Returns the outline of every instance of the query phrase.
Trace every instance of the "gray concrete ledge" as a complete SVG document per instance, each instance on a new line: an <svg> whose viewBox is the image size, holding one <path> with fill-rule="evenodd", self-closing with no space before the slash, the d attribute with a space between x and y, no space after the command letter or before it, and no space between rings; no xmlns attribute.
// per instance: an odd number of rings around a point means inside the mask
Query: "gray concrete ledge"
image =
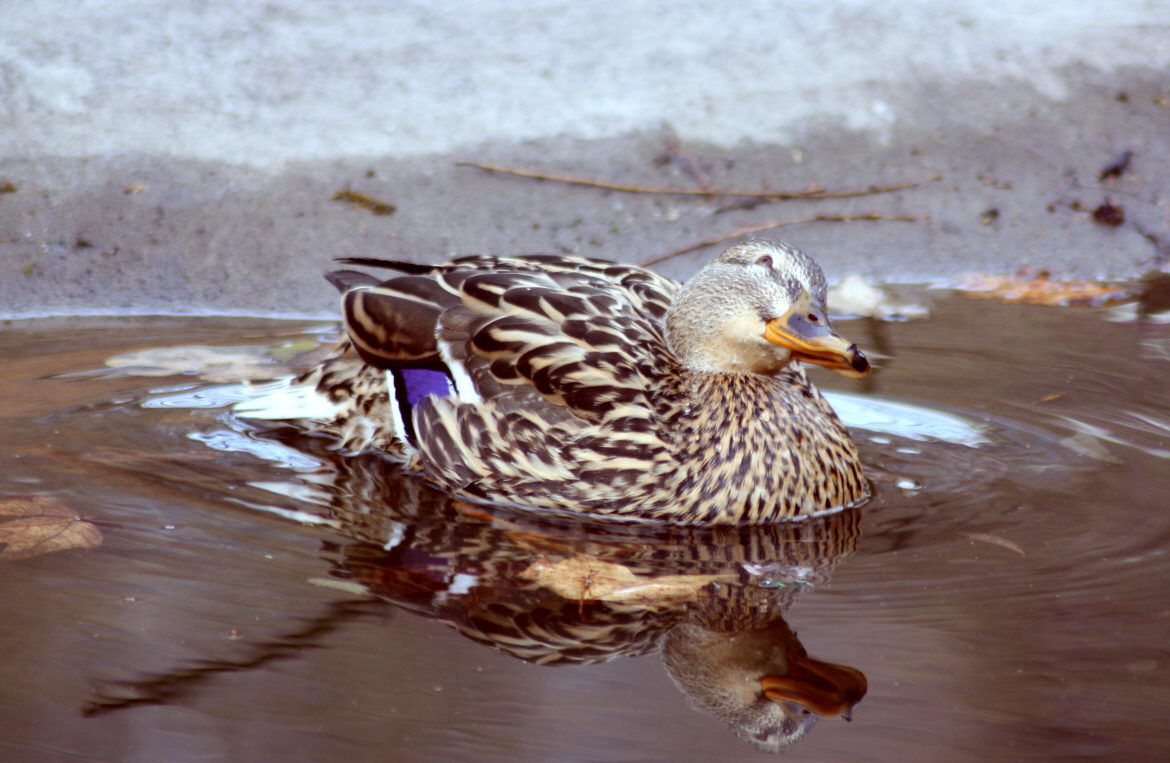
<svg viewBox="0 0 1170 763"><path fill-rule="evenodd" d="M552 251L637 261L746 226L822 214L921 215L920 222L808 223L770 233L807 249L836 281L854 271L881 282L946 280L971 271L1009 272L1026 265L1076 277L1129 278L1160 262L1170 241L1170 14L1153 3L1074 3L1057 9L1026 1L1001 12L971 3L898 5L900 10L842 1L812 12L795 3L747 3L739 7L634 3L626 9L572 4L459 3L438 13L420 4L179 4L92 2L66 14L64 4L48 0L19 6L0 34L0 111L9 127L0 136L0 181L16 188L0 197L0 315L131 313L335 314L336 297L320 277L337 255L434 260L458 253ZM723 212L717 199L628 194L497 175L454 165L469 160L655 186L694 186L680 161L660 161L670 143L684 145L714 188L856 188L940 176L941 181L881 196L768 204ZM330 198L346 187L396 204L395 214L381 217ZM658 270L683 279L714 253L707 248L667 261ZM1096 225L1088 212L1107 199L1125 208L1125 225ZM1097 173L1128 150L1134 158L1122 177L1103 183Z"/></svg>

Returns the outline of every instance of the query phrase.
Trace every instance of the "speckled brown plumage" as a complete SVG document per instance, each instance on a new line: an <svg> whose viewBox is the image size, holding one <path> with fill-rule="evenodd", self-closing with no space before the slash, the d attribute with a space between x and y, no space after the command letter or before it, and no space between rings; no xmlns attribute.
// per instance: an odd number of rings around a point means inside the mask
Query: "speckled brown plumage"
<svg viewBox="0 0 1170 763"><path fill-rule="evenodd" d="M367 457L334 457L329 466L309 480L331 526L352 541L338 558L342 576L367 586L372 592L420 612L445 619L470 638L520 658L544 664L598 661L653 651L663 633L685 619L709 629L728 633L765 627L795 603L805 589L826 583L833 569L856 551L860 533L860 512L849 510L807 522L750 527L671 527L580 519L552 522L526 511L495 511L490 522L413 478ZM618 566L629 573L629 584L646 586L638 597L608 596L602 586L587 587L578 580L579 593L549 584L566 579L531 574L537 567L556 567L566 562L598 578Z"/></svg>
<svg viewBox="0 0 1170 763"><path fill-rule="evenodd" d="M552 522L530 512L496 511L489 517L420 487L422 482L380 467L371 458L339 459L333 479L313 478L337 530L358 542L345 545L336 558L337 575L416 613L445 622L472 641L541 666L589 663L660 652L672 679L696 709L726 721L735 733L761 748L776 751L802 738L819 716L846 716L865 693L865 677L857 669L813 659L781 617L806 588L825 583L834 567L857 549L861 513L851 510L804 522L751 527L680 528L583 520ZM786 688L783 696L765 689Z"/></svg>
<svg viewBox="0 0 1170 763"><path fill-rule="evenodd" d="M372 434L347 413L344 427L332 426L351 443L414 458L434 483L467 500L563 511L690 524L764 523L813 516L858 504L869 495L856 450L840 421L793 360L818 363L855 377L869 370L863 356L828 327L823 273L809 257L783 243L751 242L729 249L684 286L639 268L574 257L473 257L434 267L361 261L407 271L383 283L349 270L330 276L345 292L343 302L349 339L366 364L353 373L359 384L339 383L357 408L364 407L363 394L385 400L388 375L400 368L441 369L451 377L456 394L426 396L404 413L405 438L384 414ZM338 401L336 369L327 362L314 380L321 392Z"/></svg>

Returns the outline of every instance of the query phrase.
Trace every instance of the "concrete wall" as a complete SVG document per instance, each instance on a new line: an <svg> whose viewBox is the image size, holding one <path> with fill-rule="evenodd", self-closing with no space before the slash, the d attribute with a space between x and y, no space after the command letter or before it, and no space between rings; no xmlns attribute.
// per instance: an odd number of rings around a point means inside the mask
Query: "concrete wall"
<svg viewBox="0 0 1170 763"><path fill-rule="evenodd" d="M834 280L855 271L880 280L933 280L976 270L1005 272L1027 265L1081 277L1133 276L1170 254L1170 6L1164 0L971 2L710 2L347 2L174 2L43 0L5 3L0 24L0 190L0 244L0 314L148 312L333 313L336 298L320 276L334 256L385 256L430 261L456 253L561 251L635 262L747 226L824 214L915 215L929 220L794 224L775 233L816 255ZM724 211L728 198L637 195L510 177L454 165L470 160L654 186L732 188L855 188L942 176L928 185L875 197L765 204ZM397 211L384 217L330 198L347 187L390 202ZM660 271L684 278L715 252L710 247L662 263ZM1095 224L1089 211L1108 200L1125 208L1125 225ZM1100 180L1097 174L1128 150L1134 156L1121 178Z"/></svg>

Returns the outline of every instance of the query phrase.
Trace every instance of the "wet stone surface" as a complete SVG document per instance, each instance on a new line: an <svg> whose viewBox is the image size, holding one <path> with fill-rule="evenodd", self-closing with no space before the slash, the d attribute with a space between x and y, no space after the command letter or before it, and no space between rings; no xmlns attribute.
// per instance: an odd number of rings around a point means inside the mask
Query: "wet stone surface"
<svg viewBox="0 0 1170 763"><path fill-rule="evenodd" d="M373 458L339 459L323 441L238 420L229 411L250 383L303 366L334 326L239 319L103 319L12 322L0 334L0 537L36 509L87 541L0 564L0 758L25 761L710 760L771 758L764 748L792 743L801 760L1157 760L1170 756L1170 519L1164 498L1170 463L1170 326L1108 312L1011 305L949 297L938 301L929 320L903 323L852 321L841 328L875 359L876 373L857 383L816 373L860 445L876 494L867 506L816 522L717 532L581 525L465 508Z"/></svg>

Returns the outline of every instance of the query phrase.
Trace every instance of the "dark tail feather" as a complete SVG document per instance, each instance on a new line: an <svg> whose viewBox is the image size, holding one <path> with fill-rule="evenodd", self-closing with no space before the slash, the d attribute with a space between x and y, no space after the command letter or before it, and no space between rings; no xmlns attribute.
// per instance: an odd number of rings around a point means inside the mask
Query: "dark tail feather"
<svg viewBox="0 0 1170 763"><path fill-rule="evenodd" d="M339 270L326 273L325 277L339 292L344 293L354 288L365 286L372 286L379 283L379 279L366 273L348 270Z"/></svg>
<svg viewBox="0 0 1170 763"><path fill-rule="evenodd" d="M375 258L353 257L334 258L336 262L347 265L388 269L411 275L423 275L435 272L438 266L402 261L387 260Z"/></svg>
<svg viewBox="0 0 1170 763"><path fill-rule="evenodd" d="M365 361L378 368L387 369L398 367L429 367L441 362L435 335L439 319L448 302L455 302L459 298L446 292L430 279L418 276L401 276L371 287L348 290L342 298L342 309L348 334L354 347Z"/></svg>

